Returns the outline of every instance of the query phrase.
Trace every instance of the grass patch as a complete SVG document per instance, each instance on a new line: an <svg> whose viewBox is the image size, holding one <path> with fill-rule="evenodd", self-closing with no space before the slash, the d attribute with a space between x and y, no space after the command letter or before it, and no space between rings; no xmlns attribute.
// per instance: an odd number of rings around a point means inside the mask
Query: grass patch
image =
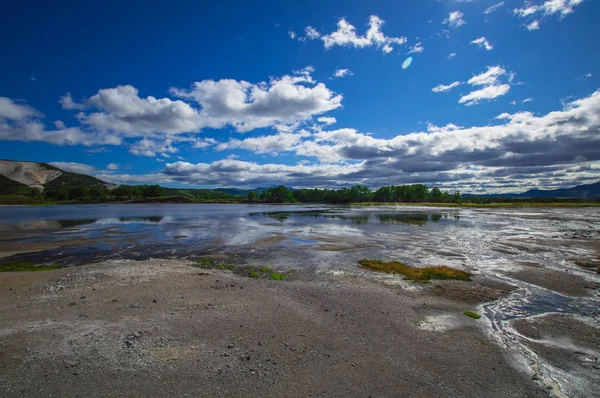
<svg viewBox="0 0 600 398"><path fill-rule="evenodd" d="M232 270L236 269L236 267L235 265L221 264L217 266L217 269L224 270Z"/></svg>
<svg viewBox="0 0 600 398"><path fill-rule="evenodd" d="M268 267L263 267L259 268L260 273L261 272L263 272L267 273L272 271L272 269Z"/></svg>
<svg viewBox="0 0 600 398"><path fill-rule="evenodd" d="M420 268L407 266L397 261L392 261L386 262L378 260L370 260L364 259L359 261L359 264L364 268L372 271L389 273L394 274L403 274L407 280L417 281L442 280L453 279L458 280L471 281L471 276L469 273L446 266L426 267Z"/></svg>
<svg viewBox="0 0 600 398"><path fill-rule="evenodd" d="M249 273L248 272L248 277L254 278L258 278L260 276L258 272L254 271Z"/></svg>
<svg viewBox="0 0 600 398"><path fill-rule="evenodd" d="M271 279L280 281L285 279L287 276L287 275L279 273L272 273L269 275L270 279Z"/></svg>
<svg viewBox="0 0 600 398"><path fill-rule="evenodd" d="M14 261L16 262L11 262L0 264L0 272L37 272L58 269L65 267L61 264L41 265L36 265L32 262L18 261Z"/></svg>
<svg viewBox="0 0 600 398"><path fill-rule="evenodd" d="M468 316L475 319L480 319L481 317L482 316L473 312L467 311L468 312L464 312L464 315Z"/></svg>

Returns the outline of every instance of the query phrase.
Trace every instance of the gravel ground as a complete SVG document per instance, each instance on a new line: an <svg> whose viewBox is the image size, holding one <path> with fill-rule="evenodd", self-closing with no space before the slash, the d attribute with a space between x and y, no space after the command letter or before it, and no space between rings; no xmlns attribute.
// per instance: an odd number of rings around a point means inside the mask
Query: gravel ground
<svg viewBox="0 0 600 398"><path fill-rule="evenodd" d="M467 282L441 282L422 289L405 290L402 286L349 274L297 273L283 281L239 277L231 272L196 268L182 260L113 261L38 273L8 273L0 275L0 397L55 396L98 396L307 397L316 396L339 397L547 397L525 370L517 371L502 349L487 339L483 321L463 316L463 311L476 311L478 304L508 293L509 287L483 279Z"/></svg>

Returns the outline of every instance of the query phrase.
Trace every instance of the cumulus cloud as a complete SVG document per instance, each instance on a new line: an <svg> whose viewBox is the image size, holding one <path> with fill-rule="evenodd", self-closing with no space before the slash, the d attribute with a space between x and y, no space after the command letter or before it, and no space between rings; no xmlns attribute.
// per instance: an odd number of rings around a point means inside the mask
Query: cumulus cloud
<svg viewBox="0 0 600 398"><path fill-rule="evenodd" d="M0 120L4 119L14 121L19 121L27 119L43 117L43 114L42 114L32 107L24 104L20 104L15 102L9 98L4 97L0 97Z"/></svg>
<svg viewBox="0 0 600 398"><path fill-rule="evenodd" d="M472 44L476 45L481 48L484 48L489 51L493 49L493 47L485 37L480 37L470 42L470 44Z"/></svg>
<svg viewBox="0 0 600 398"><path fill-rule="evenodd" d="M85 164L73 162L49 162L50 165L58 168L65 171L70 172L82 174L86 174L91 175L96 173L97 169L93 166Z"/></svg>
<svg viewBox="0 0 600 398"><path fill-rule="evenodd" d="M48 142L57 145L128 145L130 153L141 156L167 156L177 151L177 143L188 142L193 148L206 148L217 143L193 137L204 128L214 128L219 129L231 126L240 133L260 128L270 127L282 132L292 132L302 123L315 119L330 111L341 107L342 95L334 93L322 83L315 81L310 74L315 70L309 66L292 74L272 78L267 82L252 83L230 79L206 80L192 84L190 89L170 89L171 95L180 99L145 97L140 96L137 88L127 85L104 89L77 104L68 92L59 101L64 109L78 111L75 116L79 122L78 126L67 129L63 121L54 121L55 129L47 129L43 121L44 115L32 107L5 97L0 97L0 140Z"/></svg>
<svg viewBox="0 0 600 398"><path fill-rule="evenodd" d="M268 83L262 82L257 84L229 79L195 82L189 90L171 89L172 95L194 101L202 107L198 114L204 126L216 128L221 128L226 125L231 125L239 132L246 132L254 129L282 125L289 125L302 121L310 120L314 116L328 112L341 106L342 96L333 92L322 83L315 82L311 77L312 67L308 67L293 74L271 79Z"/></svg>
<svg viewBox="0 0 600 398"><path fill-rule="evenodd" d="M459 86L461 83L460 81L456 81L448 85L439 84L438 86L432 88L432 91L435 92L445 92L450 90L455 87Z"/></svg>
<svg viewBox="0 0 600 398"><path fill-rule="evenodd" d="M216 146L216 150L219 151L229 149L244 149L259 154L275 153L292 151L299 142L310 133L300 133L278 133L280 134L249 138L242 140L232 139L225 143L222 143Z"/></svg>
<svg viewBox="0 0 600 398"><path fill-rule="evenodd" d="M471 92L463 96L459 99L459 103L469 106L475 105L484 100L491 100L504 95L508 93L510 89L510 85L506 84L502 84L498 85L494 85L485 87Z"/></svg>
<svg viewBox="0 0 600 398"><path fill-rule="evenodd" d="M333 77L342 78L346 76L350 76L354 74L348 69L337 69L334 73Z"/></svg>
<svg viewBox="0 0 600 398"><path fill-rule="evenodd" d="M159 154L166 157L170 156L169 154L177 153L178 149L173 146L173 139L167 139L160 141L158 141L146 138L144 138L131 144L129 148L129 152L135 155L149 157L153 157Z"/></svg>
<svg viewBox="0 0 600 398"><path fill-rule="evenodd" d="M422 53L425 49L422 45L422 43L421 42L417 42L417 43L413 45L407 53L409 54L414 53Z"/></svg>
<svg viewBox="0 0 600 398"><path fill-rule="evenodd" d="M106 167L107 170L112 171L118 170L120 168L119 164L113 163L109 163Z"/></svg>
<svg viewBox="0 0 600 398"><path fill-rule="evenodd" d="M34 141L45 142L57 145L118 145L122 142L118 137L114 137L106 134L90 134L79 128L65 128L64 123L57 121L55 124L56 129L52 130L47 129L43 122L44 115L32 107L27 105L18 103L6 97L0 97L0 140L29 142Z"/></svg>
<svg viewBox="0 0 600 398"><path fill-rule="evenodd" d="M533 20L533 21L527 24L526 25L526 29L530 31L537 30L541 29L540 28L540 25L538 20Z"/></svg>
<svg viewBox="0 0 600 398"><path fill-rule="evenodd" d="M522 8L514 8L513 13L519 17L531 21L525 25L527 30L536 30L540 28L540 18L543 18L556 15L561 19L574 12L575 7L583 3L583 0L548 0L538 5L533 4L527 1Z"/></svg>
<svg viewBox="0 0 600 398"><path fill-rule="evenodd" d="M293 31L289 31L288 34L289 35L291 39L295 39L296 37L296 33Z"/></svg>
<svg viewBox="0 0 600 398"><path fill-rule="evenodd" d="M504 5L504 1L500 2L487 8L483 13L487 15L488 15L496 11Z"/></svg>
<svg viewBox="0 0 600 398"><path fill-rule="evenodd" d="M269 163L263 164L232 159L225 159L209 163L194 164L186 162L166 163L164 171L149 176L105 175L104 180L117 183L142 183L146 182L183 183L194 186L203 185L256 187L282 183L296 187L338 187L361 183L374 187L382 185L421 183L450 190L459 188L462 192L521 191L535 185L547 188L597 181L600 176L600 90L591 95L568 103L561 109L537 116L529 112L505 113L491 125L463 127L448 122L444 127L427 123L427 131L404 134L388 139L376 138L349 128L317 132L311 135L261 137L255 141L243 140L232 144L238 148L260 153L270 144L270 151L286 151L291 148L297 155L316 159L316 163L304 161L294 165Z"/></svg>
<svg viewBox="0 0 600 398"><path fill-rule="evenodd" d="M322 123L326 125L331 125L336 123L337 121L335 117L320 117L316 120L320 123Z"/></svg>
<svg viewBox="0 0 600 398"><path fill-rule="evenodd" d="M455 28L457 28L466 24L466 21L462 18L465 14L459 11L452 11L454 12L450 12L448 17L443 20L442 24L446 24L450 27Z"/></svg>
<svg viewBox="0 0 600 398"><path fill-rule="evenodd" d="M460 97L459 103L469 106L475 105L485 100L489 101L506 94L510 91L510 83L514 75L512 73L508 73L505 69L499 66L488 66L487 71L473 76L466 82L474 87L483 86ZM506 80L503 84L502 80Z"/></svg>
<svg viewBox="0 0 600 398"><path fill-rule="evenodd" d="M70 110L82 110L86 108L85 104L77 103L72 99L71 93L67 92L66 94L59 99L59 103L61 104L63 109Z"/></svg>
<svg viewBox="0 0 600 398"><path fill-rule="evenodd" d="M376 15L371 15L369 18L368 29L364 35L357 35L355 26L347 22L345 18L341 18L337 24L337 30L329 34L321 34L313 28L309 26L305 28L305 40L322 40L325 48L329 49L335 46L362 48L374 46L381 49L384 54L393 51L393 44L401 45L406 43L406 37L393 37L387 36L382 32L382 28L384 21Z"/></svg>

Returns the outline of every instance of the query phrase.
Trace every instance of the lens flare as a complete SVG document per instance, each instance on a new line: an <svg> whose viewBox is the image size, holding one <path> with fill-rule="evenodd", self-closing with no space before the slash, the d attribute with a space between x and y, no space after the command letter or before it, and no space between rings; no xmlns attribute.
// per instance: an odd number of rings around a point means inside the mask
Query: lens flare
<svg viewBox="0 0 600 398"><path fill-rule="evenodd" d="M411 64L413 59L412 57L408 57L403 63L402 65L402 69L407 69Z"/></svg>

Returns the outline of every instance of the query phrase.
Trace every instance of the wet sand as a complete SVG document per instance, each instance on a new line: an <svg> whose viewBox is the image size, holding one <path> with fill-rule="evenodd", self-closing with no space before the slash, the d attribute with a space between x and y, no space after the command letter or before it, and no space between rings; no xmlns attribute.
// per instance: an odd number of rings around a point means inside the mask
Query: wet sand
<svg viewBox="0 0 600 398"><path fill-rule="evenodd" d="M540 397L547 396L531 379L531 370L516 371L505 351L488 340L482 322L462 315L465 310L477 311L477 304L507 292L511 288L482 278L472 282L440 282L413 291L376 279L344 274L297 272L283 282L242 277L226 271L198 269L181 260L113 261L34 274L0 274L0 395L4 397L43 396L168 396L305 397L309 396L378 397L482 397ZM479 297L471 290L484 291Z"/></svg>

